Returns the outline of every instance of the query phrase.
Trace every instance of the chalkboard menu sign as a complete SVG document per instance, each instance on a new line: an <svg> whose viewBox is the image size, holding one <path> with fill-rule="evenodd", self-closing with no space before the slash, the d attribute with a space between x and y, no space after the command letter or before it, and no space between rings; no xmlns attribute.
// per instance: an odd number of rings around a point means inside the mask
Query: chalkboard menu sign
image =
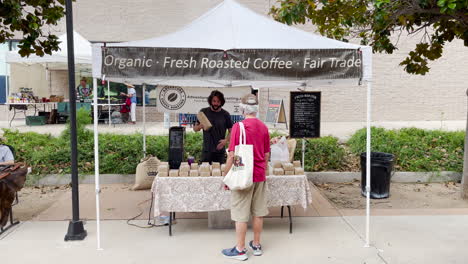
<svg viewBox="0 0 468 264"><path fill-rule="evenodd" d="M291 92L290 97L290 138L311 138L320 137L320 124L321 96L321 92Z"/></svg>

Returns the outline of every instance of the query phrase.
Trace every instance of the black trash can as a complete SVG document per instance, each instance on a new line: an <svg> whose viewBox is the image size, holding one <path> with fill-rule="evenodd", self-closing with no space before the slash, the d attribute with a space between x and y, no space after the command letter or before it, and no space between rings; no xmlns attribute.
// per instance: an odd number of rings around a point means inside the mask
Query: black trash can
<svg viewBox="0 0 468 264"><path fill-rule="evenodd" d="M394 162L394 155L392 154L380 152L371 152L371 176L370 174L371 184L370 197L373 199L379 199L388 198L390 193L390 183ZM361 194L366 197L366 190L365 192L366 182L366 151L360 154L361 160Z"/></svg>

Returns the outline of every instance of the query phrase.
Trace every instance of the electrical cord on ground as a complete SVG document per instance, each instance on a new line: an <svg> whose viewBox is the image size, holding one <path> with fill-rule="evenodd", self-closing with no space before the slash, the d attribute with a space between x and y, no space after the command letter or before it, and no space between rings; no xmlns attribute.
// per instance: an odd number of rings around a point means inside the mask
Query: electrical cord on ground
<svg viewBox="0 0 468 264"><path fill-rule="evenodd" d="M138 206L140 210L140 213L137 215L127 220L127 223L128 225L140 228L150 228L163 226L167 226L169 224L156 224L151 222L151 215L154 198L153 192L151 198L152 199L148 199L141 202L137 204L137 208ZM143 215L144 211L145 210L141 210L140 204L141 205L147 202L149 200L151 201L149 213L148 217L148 221L146 226L143 226L131 223L131 221L133 221L142 215Z"/></svg>

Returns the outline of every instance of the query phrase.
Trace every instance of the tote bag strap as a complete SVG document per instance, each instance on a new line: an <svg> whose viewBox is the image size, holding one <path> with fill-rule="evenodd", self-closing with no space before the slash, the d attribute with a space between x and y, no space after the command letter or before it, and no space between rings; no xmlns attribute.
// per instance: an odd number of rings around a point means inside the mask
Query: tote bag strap
<svg viewBox="0 0 468 264"><path fill-rule="evenodd" d="M241 122L239 122L240 131L239 136L239 145L245 145L246 143L246 134L244 124Z"/></svg>

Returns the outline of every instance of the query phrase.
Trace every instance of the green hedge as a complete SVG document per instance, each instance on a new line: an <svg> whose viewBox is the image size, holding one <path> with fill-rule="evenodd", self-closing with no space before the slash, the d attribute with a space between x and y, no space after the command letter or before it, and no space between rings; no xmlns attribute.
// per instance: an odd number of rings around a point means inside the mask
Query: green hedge
<svg viewBox="0 0 468 264"><path fill-rule="evenodd" d="M372 141L371 150L374 151L390 153L394 154L396 158L396 169L402 171L454 171L461 172L463 169L463 162L464 142L465 132L459 131L455 132L451 132L436 130L428 130L413 128L407 128L396 130L389 130L373 127L371 130ZM358 155L366 150L366 129L361 129L352 136L347 143L354 154Z"/></svg>
<svg viewBox="0 0 468 264"><path fill-rule="evenodd" d="M329 136L313 139L306 139L305 152L305 156L304 158L305 162L304 167L306 171L323 171L338 170L342 167L345 162L345 151L344 147L339 144L338 138ZM295 160L302 160L302 139L298 139L295 154Z"/></svg>
<svg viewBox="0 0 468 264"><path fill-rule="evenodd" d="M396 169L404 171L462 171L464 132L446 132L434 130L425 130L412 128L397 130L388 130L380 128L372 128L372 151L388 152L396 156ZM70 163L69 130L67 130L59 137L29 132L25 133L9 130L4 130L4 135L8 144L15 148L17 160L25 162L33 167L33 174L38 175L70 172ZM366 130L364 129L356 132L346 144L340 144L337 138L329 136L306 140L305 167L306 171L328 171L359 170L359 154L365 151ZM100 173L130 174L135 172L135 168L142 156L142 134L127 135L107 134L100 134L99 140L100 162ZM79 170L81 174L94 173L94 143L92 131L85 130L83 126L79 126L78 136L79 164ZM161 160L168 161L168 136L147 136L147 153L156 156ZM196 160L201 160L202 138L202 133L191 133L186 134L185 152L195 156ZM295 160L302 160L302 142L298 139L295 155ZM275 137L279 133L272 133Z"/></svg>

